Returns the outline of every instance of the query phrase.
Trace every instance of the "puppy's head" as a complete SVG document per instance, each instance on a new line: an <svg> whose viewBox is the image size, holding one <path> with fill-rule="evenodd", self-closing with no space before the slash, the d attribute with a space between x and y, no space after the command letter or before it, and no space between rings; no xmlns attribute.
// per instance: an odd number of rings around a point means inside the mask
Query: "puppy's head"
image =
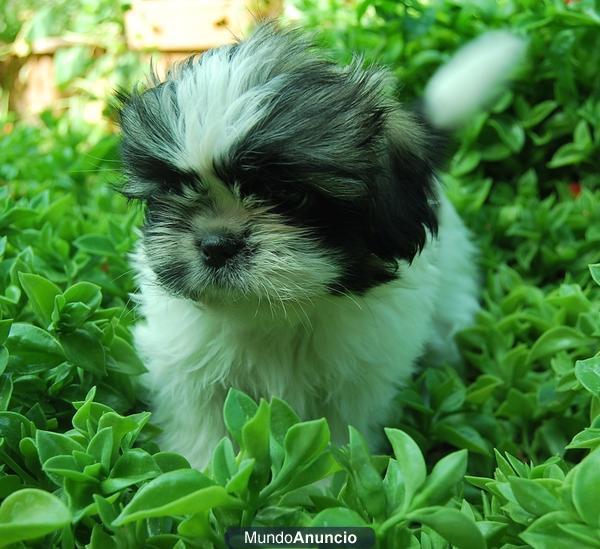
<svg viewBox="0 0 600 549"><path fill-rule="evenodd" d="M390 96L388 75L384 71L360 68L358 61L343 69L321 58L307 41L295 31L278 31L271 25L263 25L246 41L215 49L191 59L171 71L163 82L153 81L153 88L122 97L121 122L123 133L122 153L127 179L121 192L146 204L143 244L145 256L159 283L173 293L196 300L258 298L299 301L334 293L360 293L396 278L398 260L411 261L437 227L432 169L429 157L427 132L416 116L403 110Z"/></svg>

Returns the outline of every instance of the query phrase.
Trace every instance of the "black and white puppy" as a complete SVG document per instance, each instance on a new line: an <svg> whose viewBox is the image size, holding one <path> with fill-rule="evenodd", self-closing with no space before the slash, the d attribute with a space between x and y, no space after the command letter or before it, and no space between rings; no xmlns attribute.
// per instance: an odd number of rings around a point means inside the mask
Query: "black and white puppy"
<svg viewBox="0 0 600 549"><path fill-rule="evenodd" d="M434 359L453 360L457 355L453 335L471 322L478 307L477 269L468 232L442 192L434 174L435 151L428 125L450 128L480 102L510 63L520 46L511 35L496 35L491 44L477 47L449 72L430 83L423 103L428 124L403 107L392 96L393 81L385 70L361 67L358 62L342 68L326 60L297 31L280 31L267 23L246 40L206 52L172 69L163 82L153 81L151 88L121 98L122 154L126 172L125 196L145 201L146 217L134 262L140 286L138 301L145 320L135 326L135 343L149 370L146 381L153 407L155 422L164 429L160 442L165 449L180 452L196 466L205 465L216 443L225 433L221 412L228 389L235 386L256 398L277 396L286 400L305 418L327 417L335 441L343 441L349 424L355 425L376 446L393 409L392 402L399 387L412 372L417 359L428 350Z"/></svg>

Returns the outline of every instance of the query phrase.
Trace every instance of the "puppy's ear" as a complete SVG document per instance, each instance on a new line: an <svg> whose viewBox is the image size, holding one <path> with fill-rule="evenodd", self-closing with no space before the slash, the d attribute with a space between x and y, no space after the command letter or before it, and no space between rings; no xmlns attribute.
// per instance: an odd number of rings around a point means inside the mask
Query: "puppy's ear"
<svg viewBox="0 0 600 549"><path fill-rule="evenodd" d="M371 208L370 231L370 249L383 260L390 261L401 259L410 262L423 248L429 235L436 235L438 226L437 211L437 184L435 178L434 139L417 115L401 111L394 113L388 124L385 149L382 153L383 170L381 179L374 190Z"/></svg>

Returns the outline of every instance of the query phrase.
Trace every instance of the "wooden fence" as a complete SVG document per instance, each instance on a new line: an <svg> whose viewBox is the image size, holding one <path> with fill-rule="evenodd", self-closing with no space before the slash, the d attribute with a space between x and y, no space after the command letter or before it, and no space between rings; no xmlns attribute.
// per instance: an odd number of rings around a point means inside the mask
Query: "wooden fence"
<svg viewBox="0 0 600 549"><path fill-rule="evenodd" d="M140 52L146 61L153 53L159 73L172 63L191 54L233 41L238 36L242 36L257 19L281 16L284 0L133 0L131 8L125 14L125 37L129 50ZM45 109L55 107L68 97L68 92L60 91L56 84L54 57L59 49L79 45L89 45L85 36L69 35L34 41L29 50L20 55L16 52L0 62L0 81L9 94L9 108L23 117L34 117ZM86 118L94 119L102 116L100 101L97 105L89 104L91 111L86 114Z"/></svg>

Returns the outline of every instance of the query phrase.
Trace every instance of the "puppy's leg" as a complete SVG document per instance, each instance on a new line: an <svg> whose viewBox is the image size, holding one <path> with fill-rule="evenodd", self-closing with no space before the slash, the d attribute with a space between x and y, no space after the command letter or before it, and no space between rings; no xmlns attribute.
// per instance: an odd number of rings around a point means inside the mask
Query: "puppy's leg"
<svg viewBox="0 0 600 549"><path fill-rule="evenodd" d="M180 453L187 459L193 467L204 468L210 460L213 451L219 441L226 433L222 413L226 392L222 386L199 387L191 374L181 378L177 384L170 383L165 387L153 387L152 396L153 422L162 429L158 442L162 450Z"/></svg>

